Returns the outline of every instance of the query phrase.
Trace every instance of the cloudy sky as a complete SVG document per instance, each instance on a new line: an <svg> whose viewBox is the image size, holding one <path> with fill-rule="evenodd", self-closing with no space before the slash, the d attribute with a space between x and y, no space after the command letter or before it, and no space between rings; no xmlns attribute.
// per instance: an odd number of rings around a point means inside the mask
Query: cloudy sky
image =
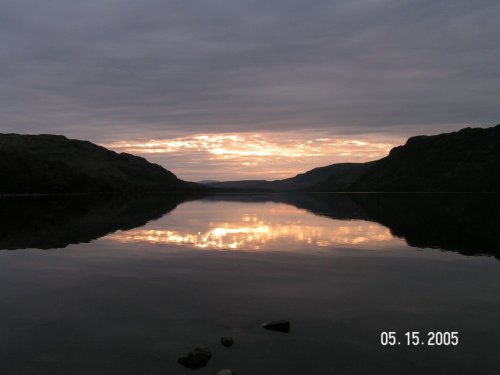
<svg viewBox="0 0 500 375"><path fill-rule="evenodd" d="M192 180L211 179L281 178L318 166L341 161L365 161L384 156L392 146L402 143L408 136L452 131L467 126L488 126L500 123L500 1L462 0L348 0L344 1L308 0L170 0L0 0L0 132L51 133L89 140L116 150L136 153L161 164L183 178Z"/></svg>

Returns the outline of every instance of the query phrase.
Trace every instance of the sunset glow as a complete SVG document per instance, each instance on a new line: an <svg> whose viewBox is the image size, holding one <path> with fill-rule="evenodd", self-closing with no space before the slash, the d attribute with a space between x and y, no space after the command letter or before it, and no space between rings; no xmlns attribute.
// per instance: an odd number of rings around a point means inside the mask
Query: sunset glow
<svg viewBox="0 0 500 375"><path fill-rule="evenodd" d="M202 179L207 171L213 171L205 176L220 179L262 179L274 179L292 176L316 167L341 162L362 162L378 159L387 155L390 149L402 141L398 138L368 138L314 137L310 134L293 137L273 133L257 134L242 133L238 134L222 133L224 134L205 134L166 139L156 139L132 141L121 141L103 145L118 152L125 152L143 156L162 165L176 173L182 178L191 179ZM178 163L183 163L180 169Z"/></svg>

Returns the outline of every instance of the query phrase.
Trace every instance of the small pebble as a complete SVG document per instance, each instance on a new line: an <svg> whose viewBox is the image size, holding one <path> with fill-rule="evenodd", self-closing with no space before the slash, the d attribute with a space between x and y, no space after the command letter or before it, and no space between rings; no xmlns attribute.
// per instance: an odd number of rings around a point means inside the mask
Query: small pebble
<svg viewBox="0 0 500 375"><path fill-rule="evenodd" d="M225 347L229 347L233 345L234 343L234 342L233 338L229 337L222 337L221 340L221 344Z"/></svg>

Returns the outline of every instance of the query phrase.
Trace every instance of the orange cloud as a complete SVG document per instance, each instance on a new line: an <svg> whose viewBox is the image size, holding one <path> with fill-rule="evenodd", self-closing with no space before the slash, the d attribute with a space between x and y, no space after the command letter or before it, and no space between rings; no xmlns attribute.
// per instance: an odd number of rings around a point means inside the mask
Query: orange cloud
<svg viewBox="0 0 500 375"><path fill-rule="evenodd" d="M162 164L184 178L201 179L204 172L213 169L218 173L206 177L222 179L261 178L275 179L292 176L315 167L341 162L363 162L380 158L386 155L392 147L401 143L402 139L367 137L315 137L311 134L298 134L294 136L285 133L260 133L256 134L242 133L237 134L224 133L220 134L202 134L168 139L126 140L103 145L118 152L125 152L140 155ZM168 161L175 157L176 162L173 168ZM185 167L174 170L179 163Z"/></svg>

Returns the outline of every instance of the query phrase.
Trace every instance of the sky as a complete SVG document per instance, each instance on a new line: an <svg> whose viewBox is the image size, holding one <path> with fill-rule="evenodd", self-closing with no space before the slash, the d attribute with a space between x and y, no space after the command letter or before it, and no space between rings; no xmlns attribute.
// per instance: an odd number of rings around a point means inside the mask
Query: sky
<svg viewBox="0 0 500 375"><path fill-rule="evenodd" d="M360 162L379 158L411 136L452 131L468 126L492 126L500 123L500 1L424 0L328 0L170 0L93 0L79 1L57 0L0 0L0 132L63 134L70 138L86 139L117 151L138 154L169 169L181 178L194 181L205 180L274 179L288 177L315 167L340 162Z"/></svg>

